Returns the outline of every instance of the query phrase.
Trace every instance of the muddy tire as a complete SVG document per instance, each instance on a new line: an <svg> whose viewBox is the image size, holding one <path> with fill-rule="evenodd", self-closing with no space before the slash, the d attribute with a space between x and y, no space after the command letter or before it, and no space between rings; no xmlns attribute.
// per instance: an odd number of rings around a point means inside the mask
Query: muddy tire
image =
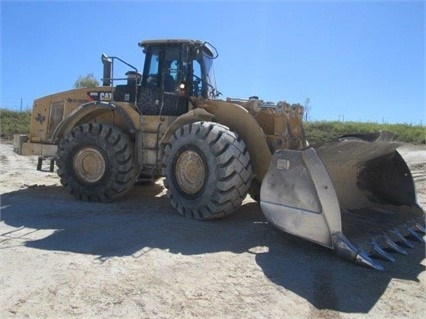
<svg viewBox="0 0 426 319"><path fill-rule="evenodd" d="M75 127L60 143L58 149L58 174L62 184L72 194L78 199L88 201L106 202L114 200L122 196L134 186L138 172L133 162L133 147L129 137L119 129L110 125L97 123L87 123Z"/></svg>
<svg viewBox="0 0 426 319"><path fill-rule="evenodd" d="M246 196L249 188L252 176L252 168L250 162L250 157L244 142L233 132L223 125L210 122L196 122L182 126L171 138L164 151L163 164L164 185L167 189L167 195L172 205L182 215L202 220L218 218L231 214L239 207Z"/></svg>

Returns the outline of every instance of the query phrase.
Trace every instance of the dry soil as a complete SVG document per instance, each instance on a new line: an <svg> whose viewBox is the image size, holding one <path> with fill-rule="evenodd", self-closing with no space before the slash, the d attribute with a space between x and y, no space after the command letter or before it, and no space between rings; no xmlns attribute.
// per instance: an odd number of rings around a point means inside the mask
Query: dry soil
<svg viewBox="0 0 426 319"><path fill-rule="evenodd" d="M22 157L12 152L12 145L3 142L0 146L1 167L0 278L0 318L7 318L279 318L426 318L425 282L425 245L419 244L409 251L408 256L396 255L396 263L383 262L387 271L380 272L361 267L339 258L330 250L278 231L267 223L257 203L248 198L236 214L226 219L210 222L199 222L179 216L167 201L161 180L154 184L137 186L122 200L108 204L79 202L63 190L55 173L36 171L37 157ZM411 168L418 192L418 202L426 209L426 147L406 146L400 150Z"/></svg>

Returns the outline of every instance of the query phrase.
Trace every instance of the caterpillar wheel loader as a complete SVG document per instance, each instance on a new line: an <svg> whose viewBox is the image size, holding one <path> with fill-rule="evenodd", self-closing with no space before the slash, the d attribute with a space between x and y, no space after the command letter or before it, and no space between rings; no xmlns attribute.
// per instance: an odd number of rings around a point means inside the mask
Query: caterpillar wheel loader
<svg viewBox="0 0 426 319"><path fill-rule="evenodd" d="M417 203L412 176L405 162L396 150L400 144L392 141L389 133L345 136L333 142L314 147L308 146L303 129L303 106L286 102L266 103L257 98L220 100L214 81L213 60L219 55L212 44L196 40L152 40L139 43L146 57L142 71L118 57L102 55L103 71L102 87L81 88L53 94L34 101L29 136L16 136L15 151L24 155L39 155L39 169L44 159L55 161L62 185L79 200L106 202L121 198L141 178L154 180L163 177L168 197L172 205L180 214L201 220L221 218L237 210L248 193L259 202L264 214L271 224L284 231L328 247L344 258L382 271L383 267L376 258L394 261L391 251L406 254L406 247L412 247L412 240L423 242L424 226L424 212ZM128 69L125 77L114 77L113 71L119 64Z"/></svg>

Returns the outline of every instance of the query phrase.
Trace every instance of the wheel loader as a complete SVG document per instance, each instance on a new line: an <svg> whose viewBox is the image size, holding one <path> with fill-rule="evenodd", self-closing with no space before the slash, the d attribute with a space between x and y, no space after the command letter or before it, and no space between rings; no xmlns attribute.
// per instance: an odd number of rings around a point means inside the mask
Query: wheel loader
<svg viewBox="0 0 426 319"><path fill-rule="evenodd" d="M394 261L393 252L406 254L414 239L423 243L424 225L424 212L416 202L415 188L410 171L397 149L401 144L392 141L390 133L382 132L363 135L343 136L332 142L309 147L303 128L303 106L285 102L267 103L254 96L247 99L228 98L221 101L214 79L213 60L218 57L218 51L209 42L176 39L172 40L151 40L138 43L145 55L145 62L141 70L121 59L102 54L103 72L102 86L91 88L79 88L46 96L34 101L29 135L15 137L15 151L22 155L39 155L39 170L44 159L51 159L51 170L55 161L61 184L79 200L105 202L116 200L124 195L141 179L155 180L162 177L171 205L182 215L201 220L220 218L229 215L239 208L248 193L260 203L261 210L271 224L284 231L327 247L346 259L380 270L384 269L378 259ZM128 70L124 75L116 78L114 72L120 65Z"/></svg>

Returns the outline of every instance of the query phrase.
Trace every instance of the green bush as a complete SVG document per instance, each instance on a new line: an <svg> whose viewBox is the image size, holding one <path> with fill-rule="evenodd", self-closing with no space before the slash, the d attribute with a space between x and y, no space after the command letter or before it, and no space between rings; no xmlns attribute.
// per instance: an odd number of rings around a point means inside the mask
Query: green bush
<svg viewBox="0 0 426 319"><path fill-rule="evenodd" d="M380 131L387 131L395 133L394 140L408 143L419 144L426 144L426 127L418 125L416 126L405 124L381 124L373 123L351 122L339 122L317 121L315 122L305 122L304 126L306 137L310 144L313 145L330 141L340 136L347 134L361 134L372 133Z"/></svg>
<svg viewBox="0 0 426 319"><path fill-rule="evenodd" d="M305 122L304 126L306 137L311 145L317 144L330 141L342 135L349 134L361 134L377 132L381 130L395 133L395 140L408 143L419 144L426 144L426 127L418 125L398 124L383 124L355 122L323 121L316 121L314 122ZM0 109L0 128L1 136L5 138L12 138L14 134L28 134L29 130L31 115L31 111L20 112L4 109Z"/></svg>
<svg viewBox="0 0 426 319"><path fill-rule="evenodd" d="M0 127L1 137L11 139L14 134L28 134L30 125L31 113L30 111L21 112L13 111L5 109L0 109Z"/></svg>

